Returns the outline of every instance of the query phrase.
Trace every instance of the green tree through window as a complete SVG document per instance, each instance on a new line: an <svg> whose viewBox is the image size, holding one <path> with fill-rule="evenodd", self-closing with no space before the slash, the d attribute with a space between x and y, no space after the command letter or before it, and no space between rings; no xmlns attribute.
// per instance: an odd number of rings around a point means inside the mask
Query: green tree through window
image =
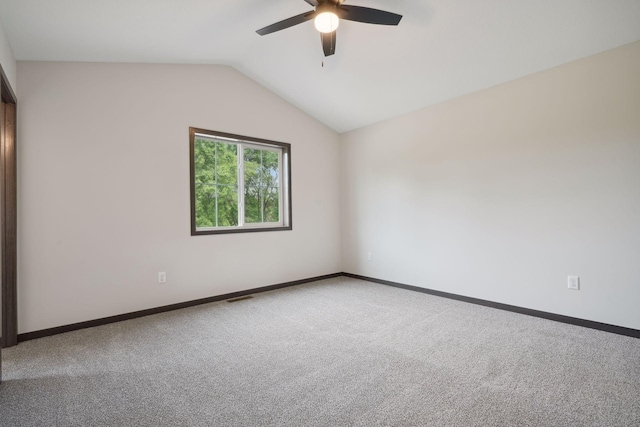
<svg viewBox="0 0 640 427"><path fill-rule="evenodd" d="M245 206L245 221L249 223L272 222L277 222L279 219L279 164L277 152L257 149L244 149Z"/></svg>
<svg viewBox="0 0 640 427"><path fill-rule="evenodd" d="M195 139L195 171L196 209L197 227L221 227L238 225L238 191L237 145L219 142L206 139Z"/></svg>

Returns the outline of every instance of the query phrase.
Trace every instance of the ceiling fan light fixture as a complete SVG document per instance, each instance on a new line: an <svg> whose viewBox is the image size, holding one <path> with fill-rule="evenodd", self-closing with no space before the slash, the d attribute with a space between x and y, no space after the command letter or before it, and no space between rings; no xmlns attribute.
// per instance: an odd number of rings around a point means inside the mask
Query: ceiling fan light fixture
<svg viewBox="0 0 640 427"><path fill-rule="evenodd" d="M322 12L317 15L314 22L316 28L319 32L324 33L330 33L334 31L338 28L339 24L339 18L335 13L331 12Z"/></svg>

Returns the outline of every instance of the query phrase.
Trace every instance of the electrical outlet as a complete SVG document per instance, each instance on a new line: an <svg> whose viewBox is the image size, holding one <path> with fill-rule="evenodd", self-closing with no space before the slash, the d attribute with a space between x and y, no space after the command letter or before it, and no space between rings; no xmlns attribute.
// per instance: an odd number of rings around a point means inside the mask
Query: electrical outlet
<svg viewBox="0 0 640 427"><path fill-rule="evenodd" d="M372 253L373 252L368 252L367 255L367 259L368 261L372 261L373 258Z"/></svg>
<svg viewBox="0 0 640 427"><path fill-rule="evenodd" d="M574 290L579 290L580 288L580 284L579 277L577 276L568 276L568 288Z"/></svg>
<svg viewBox="0 0 640 427"><path fill-rule="evenodd" d="M166 272L158 272L158 283L166 283L167 279L166 274Z"/></svg>

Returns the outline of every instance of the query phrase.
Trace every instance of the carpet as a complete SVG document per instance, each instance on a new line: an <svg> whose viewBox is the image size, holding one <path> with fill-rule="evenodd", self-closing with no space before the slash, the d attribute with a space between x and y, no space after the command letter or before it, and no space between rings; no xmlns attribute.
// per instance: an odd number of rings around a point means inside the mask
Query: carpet
<svg viewBox="0 0 640 427"><path fill-rule="evenodd" d="M258 294L232 304L223 301L29 341L3 351L3 382L0 386L0 426L640 426L640 339L627 337L349 278L340 277Z"/></svg>

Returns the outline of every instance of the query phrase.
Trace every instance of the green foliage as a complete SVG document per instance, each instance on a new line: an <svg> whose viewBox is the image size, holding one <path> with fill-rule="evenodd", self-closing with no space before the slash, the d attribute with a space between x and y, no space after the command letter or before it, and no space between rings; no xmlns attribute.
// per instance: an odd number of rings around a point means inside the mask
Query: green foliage
<svg viewBox="0 0 640 427"><path fill-rule="evenodd" d="M238 226L238 146L234 144L218 142L205 139L196 139L194 144L195 158L196 227ZM279 179L278 152L249 148L244 149L245 210L245 223L279 222Z"/></svg>
<svg viewBox="0 0 640 427"><path fill-rule="evenodd" d="M195 139L195 178L196 200L196 227L238 226L237 145L210 141L211 140Z"/></svg>
<svg viewBox="0 0 640 427"><path fill-rule="evenodd" d="M244 149L245 208L245 222L250 223L273 222L279 221L279 187L278 152L254 149Z"/></svg>

